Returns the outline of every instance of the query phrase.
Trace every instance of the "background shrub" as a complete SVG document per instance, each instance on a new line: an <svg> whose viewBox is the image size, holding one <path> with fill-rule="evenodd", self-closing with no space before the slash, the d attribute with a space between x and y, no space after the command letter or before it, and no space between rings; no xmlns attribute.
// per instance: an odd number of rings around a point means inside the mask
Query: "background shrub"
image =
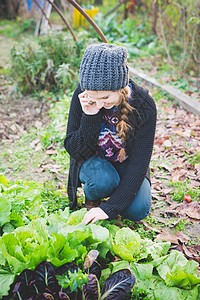
<svg viewBox="0 0 200 300"><path fill-rule="evenodd" d="M45 36L40 36L37 40L29 39L23 41L25 42L15 45L11 50L11 58L12 62L11 67L11 74L14 80L17 84L18 91L25 93L33 93L44 89L55 92L61 89L74 89L78 82L78 73L83 52L85 48L85 39L75 42L68 34L61 32L50 32Z"/></svg>

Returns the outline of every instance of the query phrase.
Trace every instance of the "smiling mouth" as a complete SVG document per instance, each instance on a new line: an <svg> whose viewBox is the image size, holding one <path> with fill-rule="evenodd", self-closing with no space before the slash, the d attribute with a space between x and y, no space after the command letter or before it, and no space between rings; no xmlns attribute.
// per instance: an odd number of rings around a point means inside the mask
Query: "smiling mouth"
<svg viewBox="0 0 200 300"><path fill-rule="evenodd" d="M113 104L105 104L104 107L108 107L113 106Z"/></svg>

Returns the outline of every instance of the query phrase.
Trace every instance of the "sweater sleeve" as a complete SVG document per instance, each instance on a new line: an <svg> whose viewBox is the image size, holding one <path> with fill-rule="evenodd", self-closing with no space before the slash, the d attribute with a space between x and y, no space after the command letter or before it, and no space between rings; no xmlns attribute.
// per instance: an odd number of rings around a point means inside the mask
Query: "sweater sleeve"
<svg viewBox="0 0 200 300"><path fill-rule="evenodd" d="M156 121L156 109L155 104L152 98L148 95L146 100L150 103L147 106L147 114L136 136L130 155L130 161L126 173L120 182L119 186L115 190L110 197L107 202L103 202L99 207L108 215L110 220L114 219L114 218L129 206L138 192L141 186L146 174L150 161L152 153L155 133Z"/></svg>
<svg viewBox="0 0 200 300"><path fill-rule="evenodd" d="M70 107L68 119L67 132L64 142L65 148L70 155L72 157L77 160L85 160L92 156L95 152L99 134L101 126L101 114L100 112L94 115L88 115L83 112L81 106L78 95L82 92L79 84L73 95Z"/></svg>

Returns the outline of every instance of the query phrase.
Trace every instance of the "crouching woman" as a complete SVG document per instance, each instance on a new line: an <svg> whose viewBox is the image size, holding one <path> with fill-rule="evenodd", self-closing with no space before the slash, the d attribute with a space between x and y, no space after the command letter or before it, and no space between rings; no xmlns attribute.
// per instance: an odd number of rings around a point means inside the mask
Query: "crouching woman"
<svg viewBox="0 0 200 300"><path fill-rule="evenodd" d="M65 148L70 155L70 166L68 182L68 195L71 202L71 208L75 208L77 201L77 187L84 183L85 206L89 209L84 218L85 223L94 222L98 220L113 219L120 215L133 221L140 221L148 215L151 205L151 194L149 164L152 154L156 123L156 107L154 101L145 88L139 86L129 78L129 69L127 63L127 51L124 47L112 44L101 43L88 46L83 56L80 68L80 81L73 95L69 113L67 132L64 143Z"/></svg>

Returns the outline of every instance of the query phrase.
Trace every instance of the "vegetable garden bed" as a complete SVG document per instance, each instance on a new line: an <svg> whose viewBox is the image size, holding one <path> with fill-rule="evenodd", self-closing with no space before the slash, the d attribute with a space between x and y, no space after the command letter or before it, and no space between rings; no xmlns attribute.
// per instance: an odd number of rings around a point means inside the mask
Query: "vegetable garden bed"
<svg viewBox="0 0 200 300"><path fill-rule="evenodd" d="M100 280L102 284L112 274L120 270L129 269L134 274L136 281L130 296L141 297L148 299L166 299L166 293L173 299L197 299L200 280L197 274L197 262L187 260L181 252L175 251L168 252L171 242L155 242L147 238L141 238L139 234L126 227L121 228L109 221L105 221L87 225L82 221L86 208L70 213L68 208L49 214L42 193L42 187L37 185L33 186L16 183L11 184L1 175L1 229L4 233L0 240L1 257L0 278L0 297L7 296L12 283L10 295L17 299L30 299L30 296L34 299L50 299L45 297L37 298L38 294L48 293L52 294L52 299L69 299L67 298L58 298L59 290L55 289L56 281L52 283L52 271L45 270L46 280L38 278L40 273L38 265L43 261L49 261L56 269L73 261L77 266L76 272L71 266L67 272L70 277L73 273L80 272L73 286L68 282L72 292L77 292L77 287L81 288L78 278L82 276L82 272L86 270L85 265L85 259L92 249L98 251L97 261L100 265L102 274ZM35 270L35 287L31 295L30 280L24 281L24 269ZM115 290L102 299L124 299L125 292L113 298L111 298ZM113 276L110 285L115 286L118 279ZM123 286L116 286L117 291L128 288ZM22 296L25 288L29 291L26 296ZM37 280L42 280L42 284L37 283ZM90 297L86 299L99 299ZM23 272L20 277L15 277ZM43 264L42 269L46 269Z"/></svg>
<svg viewBox="0 0 200 300"><path fill-rule="evenodd" d="M68 299L66 295L72 292L71 299L77 295L82 299L82 292L88 283L94 283L91 296L87 294L86 299L98 299L97 292L98 282L93 275L94 270L88 270L88 257L90 267L96 264L100 267L101 275L95 273L99 281L102 294L107 290L107 283L112 286L123 278L123 274L127 275L128 285L123 285L128 295L123 294L122 299L166 299L166 294L169 299L199 300L200 290L199 263L200 241L199 230L200 211L199 202L200 190L199 186L200 176L199 160L200 140L199 132L200 125L198 117L181 109L169 96L157 89L150 89L158 108L158 119L155 143L151 166L153 203L150 215L143 221L137 224L124 219L110 222L106 221L85 225L82 220L86 211L83 207L83 190L79 190L78 211L69 212L66 186L69 158L63 146L71 94L70 90L60 95L45 89L30 97L14 99L4 90L1 97L0 126L2 139L0 145L1 174L0 181L0 298L11 299L50 299ZM58 78L63 89L70 82L75 85L76 70L72 70L69 76L67 58L65 64L59 67ZM67 274L58 282L55 276L63 267ZM82 45L77 46L77 58L73 63L78 66ZM41 47L41 70L46 64L46 57ZM63 54L63 41L55 37ZM48 45L55 45L54 40L45 39ZM27 296L22 293L32 289L32 294ZM188 193L192 200L187 202L185 197ZM135 283L130 293L129 289L134 281L133 273L135 277ZM119 299L111 294L106 299ZM30 64L35 62L33 54ZM33 80L37 70L33 69ZM21 50L31 58L25 49ZM24 70L24 80L28 79ZM42 72L40 77L44 79Z"/></svg>

